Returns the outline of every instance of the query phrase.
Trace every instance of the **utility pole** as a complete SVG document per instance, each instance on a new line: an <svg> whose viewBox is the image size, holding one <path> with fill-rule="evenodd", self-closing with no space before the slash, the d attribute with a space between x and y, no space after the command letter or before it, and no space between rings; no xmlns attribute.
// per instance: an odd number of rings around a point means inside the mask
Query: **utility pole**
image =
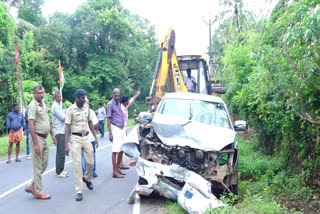
<svg viewBox="0 0 320 214"><path fill-rule="evenodd" d="M212 47L212 41L211 30L211 26L216 22L217 18L217 15L212 22L210 18L208 22L204 20L203 20L209 27L209 54L208 52L209 56L209 62L210 72L213 77L215 77L215 73L216 71L214 69L214 61Z"/></svg>

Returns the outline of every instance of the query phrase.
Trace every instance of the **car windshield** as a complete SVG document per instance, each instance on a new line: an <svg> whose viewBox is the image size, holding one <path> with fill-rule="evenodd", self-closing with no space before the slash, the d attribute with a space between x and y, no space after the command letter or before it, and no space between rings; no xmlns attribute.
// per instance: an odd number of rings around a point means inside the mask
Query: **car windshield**
<svg viewBox="0 0 320 214"><path fill-rule="evenodd" d="M182 118L188 120L195 121L209 125L217 126L227 128L231 128L228 115L222 103L218 103L198 100L180 99L164 99L158 111L161 114L170 115L170 116Z"/></svg>

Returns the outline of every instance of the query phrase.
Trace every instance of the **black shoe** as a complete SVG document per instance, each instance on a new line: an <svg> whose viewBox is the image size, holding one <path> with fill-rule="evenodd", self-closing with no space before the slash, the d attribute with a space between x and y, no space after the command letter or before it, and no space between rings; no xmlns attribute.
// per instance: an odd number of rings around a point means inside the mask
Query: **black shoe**
<svg viewBox="0 0 320 214"><path fill-rule="evenodd" d="M98 177L98 176L96 173L91 176L94 178Z"/></svg>
<svg viewBox="0 0 320 214"><path fill-rule="evenodd" d="M94 188L92 182L88 182L83 176L83 181L85 182L88 189L92 190Z"/></svg>
<svg viewBox="0 0 320 214"><path fill-rule="evenodd" d="M78 193L76 197L76 201L82 201L83 199L83 194L82 193Z"/></svg>

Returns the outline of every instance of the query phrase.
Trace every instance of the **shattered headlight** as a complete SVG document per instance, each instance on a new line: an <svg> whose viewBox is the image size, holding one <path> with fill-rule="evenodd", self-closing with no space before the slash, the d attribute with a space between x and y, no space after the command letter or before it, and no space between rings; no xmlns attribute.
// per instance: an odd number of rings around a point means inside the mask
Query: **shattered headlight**
<svg viewBox="0 0 320 214"><path fill-rule="evenodd" d="M223 153L225 154L221 154L219 158L219 165L223 165L227 163L229 158L229 154L227 153Z"/></svg>

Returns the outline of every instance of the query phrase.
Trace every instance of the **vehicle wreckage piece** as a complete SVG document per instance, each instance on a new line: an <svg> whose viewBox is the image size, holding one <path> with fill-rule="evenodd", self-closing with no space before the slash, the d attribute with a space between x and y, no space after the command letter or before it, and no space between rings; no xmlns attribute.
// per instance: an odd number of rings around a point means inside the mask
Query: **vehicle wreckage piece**
<svg viewBox="0 0 320 214"><path fill-rule="evenodd" d="M212 194L211 189L211 183L206 180L201 176L191 171L177 165L173 165L169 166L156 163L139 158L139 160L136 168L139 175L148 181L148 187L155 190L165 197L175 200L177 200L181 207L185 209L188 213L204 213L208 209L212 209L223 206L225 205L220 201Z"/></svg>
<svg viewBox="0 0 320 214"><path fill-rule="evenodd" d="M203 213L208 209L212 209L223 206L226 206L211 193L211 183L198 174L194 172L175 164L170 165L166 165L146 160L140 157L140 153L137 147L137 141L138 137L137 134L138 126L135 126L133 130L129 134L127 141L121 148L126 154L137 160L136 168L138 175L146 180L148 184L142 185L136 185L130 195L129 203L132 202L133 196L135 193L148 196L155 190L165 197L175 200L189 213Z"/></svg>

